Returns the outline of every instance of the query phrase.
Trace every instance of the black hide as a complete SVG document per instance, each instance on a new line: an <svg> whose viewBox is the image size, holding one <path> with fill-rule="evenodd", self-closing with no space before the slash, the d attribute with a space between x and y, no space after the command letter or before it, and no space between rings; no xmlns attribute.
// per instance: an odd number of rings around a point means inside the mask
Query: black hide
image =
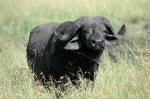
<svg viewBox="0 0 150 99"><path fill-rule="evenodd" d="M95 82L96 73L98 69L100 57L102 54L105 47L106 46L112 46L119 44L119 43L124 36L126 31L125 25L124 24L120 30L118 35L115 35L113 28L108 20L104 17L100 16L92 17L85 16L73 21L69 21L62 23L49 23L42 25L38 26L31 31L29 40L27 48L27 58L28 64L31 69L33 73L35 73L36 77L40 80L42 79L42 74L44 76L46 80L52 79L56 81L55 83L56 85L57 81L62 81L61 78L62 76L66 76L70 78L73 84L75 82L74 81L78 79L78 73L84 77L92 81L93 82Z"/></svg>

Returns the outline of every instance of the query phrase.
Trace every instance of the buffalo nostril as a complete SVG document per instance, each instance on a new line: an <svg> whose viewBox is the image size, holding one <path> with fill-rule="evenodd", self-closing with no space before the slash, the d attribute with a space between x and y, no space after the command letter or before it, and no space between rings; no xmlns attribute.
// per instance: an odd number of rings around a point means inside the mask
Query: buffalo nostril
<svg viewBox="0 0 150 99"><path fill-rule="evenodd" d="M92 43L102 43L103 41L104 40L96 39L95 40L91 40Z"/></svg>
<svg viewBox="0 0 150 99"><path fill-rule="evenodd" d="M99 39L95 40L96 43L100 43L104 41L103 40Z"/></svg>

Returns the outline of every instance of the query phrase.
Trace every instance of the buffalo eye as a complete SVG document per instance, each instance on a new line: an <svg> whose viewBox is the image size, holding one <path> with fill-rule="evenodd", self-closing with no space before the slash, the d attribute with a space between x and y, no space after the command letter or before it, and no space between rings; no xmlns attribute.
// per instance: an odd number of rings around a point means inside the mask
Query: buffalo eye
<svg viewBox="0 0 150 99"><path fill-rule="evenodd" d="M109 34L109 33L106 29L104 32L104 36L106 40L111 41L118 39L113 35Z"/></svg>
<svg viewBox="0 0 150 99"><path fill-rule="evenodd" d="M104 31L103 31L105 35L109 34L110 33L106 30Z"/></svg>
<svg viewBox="0 0 150 99"><path fill-rule="evenodd" d="M109 41L112 41L117 39L115 36L111 35L107 36L104 38Z"/></svg>

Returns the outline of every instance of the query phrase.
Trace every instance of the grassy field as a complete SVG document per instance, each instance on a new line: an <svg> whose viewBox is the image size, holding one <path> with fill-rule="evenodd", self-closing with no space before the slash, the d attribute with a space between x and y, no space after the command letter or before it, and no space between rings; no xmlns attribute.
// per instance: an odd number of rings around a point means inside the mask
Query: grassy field
<svg viewBox="0 0 150 99"><path fill-rule="evenodd" d="M109 54L110 50L106 49L101 59L100 66L96 81L95 87L93 91L87 90L85 92L84 88L78 89L79 90L72 88L64 98L65 99L150 99L150 5L150 0L110 0L90 0L0 0L0 99L55 99L55 95L53 91L50 93L41 86L36 86L34 82L33 77L28 68L26 57L26 47L29 36L30 31L36 26L40 24L51 22L61 22L70 20L74 20L81 16L104 16L108 18L112 23L116 33L122 24L126 24L128 32L126 39L125 38L124 43L116 48L111 49L113 52Z"/></svg>

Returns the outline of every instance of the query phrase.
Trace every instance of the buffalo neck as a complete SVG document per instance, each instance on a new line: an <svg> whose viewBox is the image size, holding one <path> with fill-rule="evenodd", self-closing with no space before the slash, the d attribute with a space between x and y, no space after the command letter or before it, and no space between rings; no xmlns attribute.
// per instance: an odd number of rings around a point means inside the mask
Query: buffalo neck
<svg viewBox="0 0 150 99"><path fill-rule="evenodd" d="M99 61L99 60L103 52L104 48L102 48L99 50L94 50L82 48L79 50L79 52L84 54L85 55L92 58L93 59L95 59L98 63Z"/></svg>

